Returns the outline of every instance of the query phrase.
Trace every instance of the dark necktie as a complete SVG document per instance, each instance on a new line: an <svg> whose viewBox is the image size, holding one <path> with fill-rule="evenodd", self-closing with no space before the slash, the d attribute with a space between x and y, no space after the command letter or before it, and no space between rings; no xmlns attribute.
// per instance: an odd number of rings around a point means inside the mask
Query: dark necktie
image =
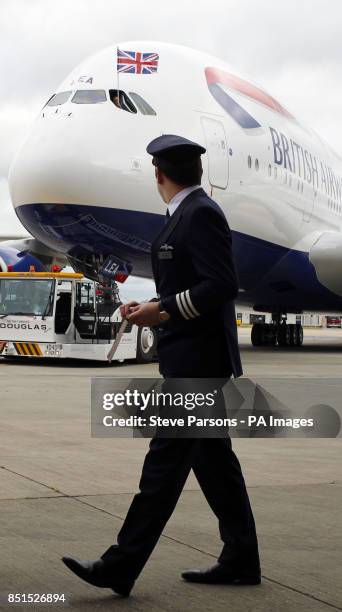
<svg viewBox="0 0 342 612"><path fill-rule="evenodd" d="M165 224L167 223L170 217L170 214L169 209L167 209L165 219Z"/></svg>

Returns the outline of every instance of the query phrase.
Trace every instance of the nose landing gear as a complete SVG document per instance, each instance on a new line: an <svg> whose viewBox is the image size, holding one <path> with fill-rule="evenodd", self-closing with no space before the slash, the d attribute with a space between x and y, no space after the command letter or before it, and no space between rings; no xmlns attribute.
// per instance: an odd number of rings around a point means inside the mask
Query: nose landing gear
<svg viewBox="0 0 342 612"><path fill-rule="evenodd" d="M294 347L300 347L303 343L303 326L300 324L288 324L286 321L286 315L280 315L276 314L272 316L272 323L257 323L253 324L251 332L251 341L253 346L277 346L285 347L289 346Z"/></svg>

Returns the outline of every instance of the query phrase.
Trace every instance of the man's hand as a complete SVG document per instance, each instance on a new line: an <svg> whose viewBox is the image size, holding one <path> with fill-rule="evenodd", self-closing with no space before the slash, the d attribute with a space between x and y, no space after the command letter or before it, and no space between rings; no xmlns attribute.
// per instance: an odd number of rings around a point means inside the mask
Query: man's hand
<svg viewBox="0 0 342 612"><path fill-rule="evenodd" d="M131 308L139 305L140 304L136 301L131 301L126 304L122 304L120 307L120 312L122 319L126 318L129 313Z"/></svg>
<svg viewBox="0 0 342 612"><path fill-rule="evenodd" d="M149 302L140 304L131 305L129 309L129 313L125 317L131 322L139 326L152 326L156 325L160 323L159 314L160 313L159 306L159 302Z"/></svg>

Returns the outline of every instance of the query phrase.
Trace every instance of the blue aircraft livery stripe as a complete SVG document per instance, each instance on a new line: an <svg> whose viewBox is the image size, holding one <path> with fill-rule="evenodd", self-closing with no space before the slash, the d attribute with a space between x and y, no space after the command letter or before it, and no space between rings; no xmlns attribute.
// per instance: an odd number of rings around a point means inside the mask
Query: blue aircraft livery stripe
<svg viewBox="0 0 342 612"><path fill-rule="evenodd" d="M30 233L47 245L72 257L80 258L94 254L102 254L104 258L110 255L133 266L132 275L152 277L150 255L151 243L164 224L164 216L146 212L77 204L40 204L23 205L16 209L19 218ZM241 289L243 289L238 299L238 303L265 305L271 308L282 308L289 313L302 310L342 311L342 298L334 294L319 283L314 268L309 259L308 253L279 245L233 230L232 234L234 251Z"/></svg>

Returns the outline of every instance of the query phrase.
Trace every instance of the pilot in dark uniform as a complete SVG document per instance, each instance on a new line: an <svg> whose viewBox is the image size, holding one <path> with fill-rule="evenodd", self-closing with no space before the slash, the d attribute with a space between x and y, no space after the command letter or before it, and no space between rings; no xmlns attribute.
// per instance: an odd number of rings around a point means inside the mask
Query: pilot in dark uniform
<svg viewBox="0 0 342 612"><path fill-rule="evenodd" d="M152 155L159 193L167 204L166 223L152 244L152 265L159 301L142 304L133 301L122 307L121 313L137 325L156 325L158 330L158 355L160 372L166 380L173 378L220 378L239 377L242 373L237 336L234 302L238 292L238 283L232 252L230 228L221 209L200 186L202 174L201 156L206 150L199 145L176 135L162 135L148 144L147 152ZM72 557L63 557L65 564L77 575L93 585L110 588L122 595L128 595L155 546L176 505L189 473L192 469L209 504L218 519L223 548L216 564L208 569L184 571L182 577L187 581L217 584L260 584L260 569L256 531L248 496L240 465L227 434L227 438L152 438L144 463L138 493L133 500L117 539L117 544L113 545L96 561L84 562Z"/></svg>

